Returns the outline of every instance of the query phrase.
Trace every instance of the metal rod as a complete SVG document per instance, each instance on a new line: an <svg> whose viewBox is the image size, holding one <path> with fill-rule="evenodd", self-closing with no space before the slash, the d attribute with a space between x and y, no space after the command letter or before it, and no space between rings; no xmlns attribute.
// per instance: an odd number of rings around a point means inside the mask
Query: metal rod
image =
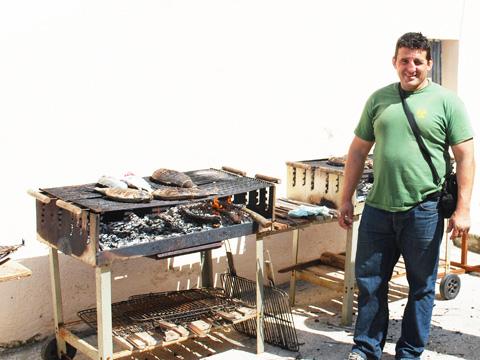
<svg viewBox="0 0 480 360"><path fill-rule="evenodd" d="M264 295L263 274L264 270L263 245L263 239L258 239L257 237L256 242L256 296L257 318L257 355L264 352L264 313L263 315L264 307Z"/></svg>
<svg viewBox="0 0 480 360"><path fill-rule="evenodd" d="M63 317L63 310L60 279L59 268L58 252L55 248L51 247L49 249L49 260L51 280L52 294L52 299L54 320L55 328L55 333L57 344L57 354L58 358L62 358L63 355L67 354L66 349L66 345L65 341L61 336L59 331L64 322Z"/></svg>
<svg viewBox="0 0 480 360"><path fill-rule="evenodd" d="M98 360L111 359L113 358L112 320L111 299L111 272L109 266L95 267L96 277L96 297L97 309L98 345L99 351L98 356Z"/></svg>
<svg viewBox="0 0 480 360"><path fill-rule="evenodd" d="M299 229L295 229L293 230L292 239L292 261L295 266L298 262L298 251L299 233ZM296 283L296 271L294 268L291 273L290 284L290 291L289 289L290 297L290 303L292 307L295 303Z"/></svg>
<svg viewBox="0 0 480 360"><path fill-rule="evenodd" d="M212 252L211 250L201 251L201 282L200 287L213 287L213 279L212 256Z"/></svg>
<svg viewBox="0 0 480 360"><path fill-rule="evenodd" d="M354 270L356 249L357 248L359 220L358 219L353 221L352 227L347 230L346 249L344 280L344 290L342 308L342 325L352 325L353 300L355 287L355 274Z"/></svg>

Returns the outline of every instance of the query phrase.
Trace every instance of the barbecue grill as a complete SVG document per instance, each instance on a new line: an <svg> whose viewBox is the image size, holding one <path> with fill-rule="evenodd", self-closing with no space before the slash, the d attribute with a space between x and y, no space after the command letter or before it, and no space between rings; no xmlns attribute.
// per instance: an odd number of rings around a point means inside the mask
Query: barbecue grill
<svg viewBox="0 0 480 360"><path fill-rule="evenodd" d="M287 162L287 198L313 204L325 205L331 208L337 209L340 205L341 195L344 179L344 166L340 165L333 165L327 157L322 159L297 161L295 162ZM358 215L362 212L367 194L370 189L373 182L373 169L366 168L363 173L361 179L352 199L354 207L354 215Z"/></svg>
<svg viewBox="0 0 480 360"><path fill-rule="evenodd" d="M179 207L216 200L228 202L230 206L245 209L264 218L274 220L275 185L270 178L258 175L254 178L247 177L243 173L213 169L204 169L186 172L197 186L206 193L214 194L201 199L189 200L153 200L148 203L124 203L109 200L94 190L96 184L90 184L43 189L28 192L36 198L37 230L38 239L50 246L50 265L53 297L56 340L49 345L43 357L49 360L74 354L72 346L80 350L92 359L112 359L129 354L124 351L119 354L113 354L112 332L111 277L110 267L113 261L145 256L160 258L202 251L202 286L213 286L210 249L220 246L223 240L256 233L258 227L255 221L247 220L237 223L221 222L213 226L205 224L183 231L163 232L161 236L146 229L141 237L143 241L124 241L121 246L111 246L102 242L106 230L113 224L135 218L154 217L174 210ZM98 348L92 346L68 329L63 320L58 258L58 250L67 255L72 256L95 268L96 276L97 306L95 311L98 342ZM263 245L262 240L257 239L257 282L263 282ZM263 292L260 285L258 292L257 311L257 327L262 330L262 312ZM259 331L257 337L257 352L263 352L263 332ZM151 182L148 177L144 179L155 189L160 189L163 185Z"/></svg>
<svg viewBox="0 0 480 360"><path fill-rule="evenodd" d="M115 221L122 221L128 211L141 216L160 213L176 206L191 204L194 200L153 200L148 203L126 203L109 200L94 190L96 184L40 189L40 194L45 197L37 197L37 227L38 239L68 255L75 257L90 265L99 266L109 264L116 259L126 259L135 257L157 255L173 256L205 249L206 244L212 247L219 246L222 240L256 233L257 226L255 222L249 222L188 233L173 233L169 236L149 237L147 233L143 242L133 241L120 248L105 249L100 242L103 226ZM203 201L218 198L233 197L233 203L242 205L267 218L273 218L274 198L274 184L258 179L213 169L186 172L201 190L216 194L195 201ZM147 178L154 190L165 186L150 182Z"/></svg>

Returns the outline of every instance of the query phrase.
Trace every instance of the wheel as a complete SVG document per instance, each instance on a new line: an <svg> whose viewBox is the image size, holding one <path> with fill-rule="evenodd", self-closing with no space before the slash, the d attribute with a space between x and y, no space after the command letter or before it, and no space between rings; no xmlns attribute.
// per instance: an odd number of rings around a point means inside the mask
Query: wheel
<svg viewBox="0 0 480 360"><path fill-rule="evenodd" d="M64 356L60 359L58 358L57 351L57 346L56 337L54 336L48 339L42 349L41 356L42 356L42 360L58 360L69 359L73 359L77 351L74 347L67 343L66 342L67 352L66 357Z"/></svg>
<svg viewBox="0 0 480 360"><path fill-rule="evenodd" d="M442 298L446 300L450 300L455 298L458 294L460 290L461 286L461 281L459 276L455 274L448 274L442 278L440 285L440 293Z"/></svg>

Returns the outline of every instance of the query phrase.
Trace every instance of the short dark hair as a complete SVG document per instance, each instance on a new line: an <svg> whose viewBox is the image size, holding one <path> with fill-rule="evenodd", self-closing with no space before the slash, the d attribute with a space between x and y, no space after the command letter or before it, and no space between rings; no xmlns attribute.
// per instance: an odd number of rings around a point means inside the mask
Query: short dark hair
<svg viewBox="0 0 480 360"><path fill-rule="evenodd" d="M410 49L415 49L426 50L427 54L426 59L431 61L431 49L430 42L422 33L418 32L408 32L403 35L397 40L395 52L395 59L398 54L398 49L402 47Z"/></svg>

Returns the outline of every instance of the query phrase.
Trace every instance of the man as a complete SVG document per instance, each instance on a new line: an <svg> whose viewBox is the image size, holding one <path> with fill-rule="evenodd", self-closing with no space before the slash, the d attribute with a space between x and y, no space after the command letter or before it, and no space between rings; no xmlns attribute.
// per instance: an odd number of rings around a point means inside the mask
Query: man
<svg viewBox="0 0 480 360"><path fill-rule="evenodd" d="M365 160L374 143L374 185L367 198L360 223L355 267L356 279L359 291L358 308L353 347L348 359L380 359L386 338L389 318L388 309L388 285L394 266L401 254L404 258L409 286L409 297L403 316L401 336L396 345L396 359L420 359L428 339L434 296L440 245L443 232L443 218L437 208L441 185L435 184L431 169L422 154L403 109L399 92L399 85L404 92L407 103L414 117L439 176L443 179L450 167L448 149L450 145L456 161L459 194L456 210L449 220L448 231L452 230L452 238L468 233L470 225L470 203L474 173L473 134L463 105L456 95L426 78L432 66L429 41L420 33L406 33L398 39L392 63L401 81L375 91L367 101L349 149L345 171L345 178L338 225L346 229L351 227L353 215L352 196L363 171Z"/></svg>

